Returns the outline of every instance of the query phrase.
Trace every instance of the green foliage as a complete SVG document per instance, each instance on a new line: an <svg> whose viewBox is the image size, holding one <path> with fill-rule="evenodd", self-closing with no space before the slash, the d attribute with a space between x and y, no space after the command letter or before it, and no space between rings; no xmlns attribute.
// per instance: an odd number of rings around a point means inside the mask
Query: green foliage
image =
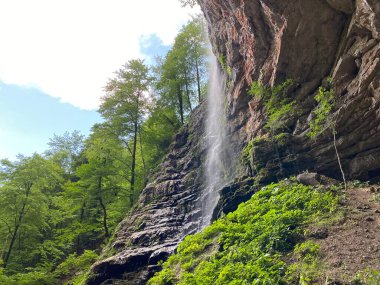
<svg viewBox="0 0 380 285"><path fill-rule="evenodd" d="M315 284L320 276L322 271L320 262L318 258L319 256L319 245L309 240L301 244L297 244L294 250L294 254L293 254L297 261L290 265L287 271L287 277L288 281L292 284L297 284L297 283L306 285L309 284Z"/></svg>
<svg viewBox="0 0 380 285"><path fill-rule="evenodd" d="M222 69L226 72L229 77L233 76L232 75L232 70L231 68L227 63L225 58L221 53L218 58L219 63Z"/></svg>
<svg viewBox="0 0 380 285"><path fill-rule="evenodd" d="M291 269L283 260L281 256L294 250L303 262L311 262L318 251L318 246L310 243L297 245L302 235L303 229L309 222L335 210L338 198L328 191L324 192L317 191L307 186L284 181L277 184L272 184L257 192L248 202L241 204L237 210L218 220L198 234L186 237L184 241L179 245L177 253L169 258L163 265L163 271L155 275L147 284L236 284L285 284L295 277L289 273Z"/></svg>
<svg viewBox="0 0 380 285"><path fill-rule="evenodd" d="M5 283L3 284L12 285L49 285L54 284L55 280L53 276L47 272L35 270L27 273L21 273L14 275L6 281L10 283Z"/></svg>
<svg viewBox="0 0 380 285"><path fill-rule="evenodd" d="M97 260L98 256L94 251L89 250L85 250L83 254L78 256L76 253L70 255L58 266L54 272L55 276L58 278L69 276L74 276L71 280L74 284L79 284L82 280L86 272L95 261Z"/></svg>
<svg viewBox="0 0 380 285"><path fill-rule="evenodd" d="M380 193L374 193L373 192L371 201L380 202Z"/></svg>
<svg viewBox="0 0 380 285"><path fill-rule="evenodd" d="M295 103L287 94L289 88L295 83L289 79L281 84L273 87L268 87L264 86L261 82L256 81L252 83L249 92L249 94L258 98L263 101L268 118L266 125L266 127L271 133L273 135L279 130L284 129L286 121L291 115L295 113Z"/></svg>
<svg viewBox="0 0 380 285"><path fill-rule="evenodd" d="M313 110L314 117L309 123L310 131L307 135L311 138L315 138L323 131L324 126L331 127L332 121L328 120L328 116L331 112L334 106L335 102L335 95L332 89L326 89L323 87L318 88L318 94L314 97L318 105L314 111Z"/></svg>
<svg viewBox="0 0 380 285"><path fill-rule="evenodd" d="M205 24L203 18L199 17L194 17L188 24L184 26L176 37L173 46L169 51L164 59L160 59L154 69L156 77L155 88L159 95L159 103L169 107L176 111L179 121L183 124L195 105L200 103L205 94L207 77L208 63L208 43L205 34Z"/></svg>
<svg viewBox="0 0 380 285"><path fill-rule="evenodd" d="M31 157L21 157L15 162L2 160L2 171L0 175L0 236L3 242L4 251L3 254L4 267L11 271L15 270L18 264L29 265L33 260L46 261L56 249L55 247L43 247L44 251L36 253L35 249L39 244L40 239L51 233L56 225L53 213L60 210L54 206L52 197L62 181L62 169L56 164L49 160L44 159L41 155L36 154Z"/></svg>
<svg viewBox="0 0 380 285"><path fill-rule="evenodd" d="M368 181L353 180L348 183L348 184L350 188L355 188L368 187L369 185L369 181Z"/></svg>
<svg viewBox="0 0 380 285"><path fill-rule="evenodd" d="M357 273L357 274L352 282L352 284L359 285L376 285L380 284L380 272L376 270L372 269L367 269Z"/></svg>
<svg viewBox="0 0 380 285"><path fill-rule="evenodd" d="M135 124L140 124L149 108L149 99L145 94L149 89L149 84L152 78L149 75L149 70L142 60L133 59L129 61L120 69L115 73L115 77L109 80L105 88L106 94L102 99L101 105L99 109L100 114L108 121L118 136L123 137L131 136L135 130Z"/></svg>
<svg viewBox="0 0 380 285"><path fill-rule="evenodd" d="M71 133L66 132L62 135L58 135L54 134L53 138L50 139L48 143L49 149L45 153L48 157L60 164L67 174L73 174L77 165L80 155L84 148L84 141L85 137L76 130Z"/></svg>

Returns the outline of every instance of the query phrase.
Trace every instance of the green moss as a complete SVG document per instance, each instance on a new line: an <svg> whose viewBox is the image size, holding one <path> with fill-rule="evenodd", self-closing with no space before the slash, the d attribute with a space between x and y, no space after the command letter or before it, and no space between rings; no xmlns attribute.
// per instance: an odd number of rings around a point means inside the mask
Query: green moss
<svg viewBox="0 0 380 285"><path fill-rule="evenodd" d="M289 140L290 134L288 133L280 133L274 136L274 140L279 144L277 145L283 145L287 144L288 140Z"/></svg>
<svg viewBox="0 0 380 285"><path fill-rule="evenodd" d="M294 81L288 79L281 84L273 87L268 87L264 86L261 82L256 81L252 83L249 92L249 94L258 98L263 101L268 118L268 120L265 126L273 135L279 130L283 128L287 119L295 112L295 101L291 99L288 95L288 91L290 87L294 85Z"/></svg>
<svg viewBox="0 0 380 285"><path fill-rule="evenodd" d="M373 192L372 197L370 201L379 202L380 202L380 193L374 193Z"/></svg>
<svg viewBox="0 0 380 285"><path fill-rule="evenodd" d="M230 66L228 66L228 65L224 56L225 55L220 54L218 58L219 63L221 67L227 74L230 79L232 76L232 70Z"/></svg>
<svg viewBox="0 0 380 285"><path fill-rule="evenodd" d="M334 194L328 191L322 192L303 185L293 183L288 180L277 184L272 184L263 188L252 197L248 202L241 204L237 210L218 220L198 234L186 237L184 241L179 245L177 254L173 255L163 265L163 271L155 275L147 284L153 285L158 284L220 284L288 284L292 280L309 275L291 274L308 268L292 269L284 260L285 255L294 251L302 262L310 264L317 251L317 247L312 244L298 244L305 226L312 221L334 211L337 205L338 199Z"/></svg>
<svg viewBox="0 0 380 285"><path fill-rule="evenodd" d="M255 150L258 146L262 144L270 141L270 139L266 137L256 137L250 140L249 140L247 144L243 149L240 157L240 161L241 161L243 165L252 167L257 173L261 169L255 164L254 160L254 156Z"/></svg>

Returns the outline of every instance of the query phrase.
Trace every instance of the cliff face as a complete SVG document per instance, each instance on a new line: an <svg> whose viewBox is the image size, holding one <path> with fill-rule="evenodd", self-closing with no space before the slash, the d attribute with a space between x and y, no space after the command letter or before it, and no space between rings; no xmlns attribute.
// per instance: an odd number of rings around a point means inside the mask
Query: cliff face
<svg viewBox="0 0 380 285"><path fill-rule="evenodd" d="M230 70L230 87L228 91L229 105L230 131L235 134L235 140L242 148L248 139L264 135L265 116L261 102L246 93L252 81L260 81L265 85L274 86L283 82L288 78L297 83L291 95L295 98L298 115L288 119L286 131L288 136L286 144L279 149L279 155L285 172L282 177L307 169L337 177L339 177L338 165L334 151L331 132L327 131L313 141L306 135L313 110L316 106L314 98L319 86L325 85L327 77L332 77L337 105L332 116L336 121L337 147L342 160L344 172L351 178L370 179L380 175L380 119L379 115L380 77L380 3L375 0L326 0L284 1L266 0L254 1L232 0L223 1L213 0L202 0L201 5L209 25L209 34L216 53L225 58ZM279 176L279 167L272 147L268 145L259 145L254 158L256 166L267 169L264 180L271 180Z"/></svg>
<svg viewBox="0 0 380 285"><path fill-rule="evenodd" d="M252 138L265 137L266 116L262 102L248 94L247 90L253 81L260 81L270 87L291 79L296 83L291 92L299 112L286 120L286 142L276 148L268 140L256 145L251 166L241 165L237 176L248 178L241 179L221 190L221 199L214 213L215 218L219 213L234 210L239 202L246 200L252 194L246 192L245 185L251 185L253 180L248 177L258 175L251 169L262 168L260 182L266 182L308 170L339 178L340 174L334 148L331 131L327 130L315 140L307 136L310 120L316 105L314 98L319 86L326 85L327 77L332 77L337 102L332 115L336 122L336 132L337 146L346 175L353 179L374 179L380 175L380 2L376 0L291 0L287 1L265 0L199 0L200 4L209 25L209 34L215 53L225 61L228 75L227 91L228 105L228 130L231 147L239 153ZM137 206L120 225L114 241L110 246L108 257L93 266L87 284L144 284L155 271L159 270L158 262L167 258L185 235L198 231L201 213L200 198L203 185L203 163L205 159L204 123L205 105L195 111L189 124L177 136L155 179L143 191Z"/></svg>

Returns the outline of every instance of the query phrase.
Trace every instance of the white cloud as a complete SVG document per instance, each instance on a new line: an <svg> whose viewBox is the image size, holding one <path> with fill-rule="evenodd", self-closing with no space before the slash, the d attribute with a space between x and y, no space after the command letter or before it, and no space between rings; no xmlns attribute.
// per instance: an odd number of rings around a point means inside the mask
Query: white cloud
<svg viewBox="0 0 380 285"><path fill-rule="evenodd" d="M8 83L38 87L47 94L84 109L92 109L97 108L103 87L112 73L129 59L141 56L139 49L139 36L155 33L167 44L171 43L180 27L189 19L189 14L200 11L181 7L178 0L25 0L1 0L0 5L0 80Z"/></svg>

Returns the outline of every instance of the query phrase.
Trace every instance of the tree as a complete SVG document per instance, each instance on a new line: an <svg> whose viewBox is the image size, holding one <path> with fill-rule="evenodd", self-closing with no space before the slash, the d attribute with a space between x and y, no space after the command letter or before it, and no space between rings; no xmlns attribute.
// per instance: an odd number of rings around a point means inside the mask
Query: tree
<svg viewBox="0 0 380 285"><path fill-rule="evenodd" d="M183 7L188 6L192 7L191 8L198 4L198 1L196 0L179 0Z"/></svg>
<svg viewBox="0 0 380 285"><path fill-rule="evenodd" d="M122 183L124 178L120 170L126 167L123 163L123 154L124 150L119 140L118 139L108 135L100 125L98 125L86 142L86 148L84 152L87 162L78 167L77 174L80 179L77 183L88 192L88 198L98 202L102 212L102 223L105 237L110 237L110 232L108 222L109 217L107 210L107 206L118 196L118 192L122 189Z"/></svg>
<svg viewBox="0 0 380 285"><path fill-rule="evenodd" d="M198 16L193 18L191 22L190 22L185 26L183 28L177 37L178 41L182 47L186 50L185 53L186 67L189 68L189 76L193 78L191 78L190 83L195 85L198 97L198 103L200 103L203 96L202 92L202 88L205 84L207 72L207 58L209 54L209 44L206 38L206 34L205 27L206 25L202 16Z"/></svg>
<svg viewBox="0 0 380 285"><path fill-rule="evenodd" d="M31 240L42 233L40 226L44 224L46 220L48 209L48 201L46 195L47 189L54 189L56 185L60 183L59 167L35 153L32 157L19 157L18 161L12 162L5 160L1 161L2 167L0 185L1 183L0 195L1 228L7 231L2 233L3 245L4 249L2 255L4 269L8 265L17 237L21 241L23 233ZM23 248L19 241L19 249Z"/></svg>
<svg viewBox="0 0 380 285"><path fill-rule="evenodd" d="M133 204L133 195L135 191L136 169L136 164L137 146L140 127L149 110L150 102L148 94L150 81L149 70L142 60L130 60L121 69L116 72L116 76L107 83L105 90L107 94L102 98L102 102L99 111L102 115L116 131L119 137L125 144L131 155L130 182L131 193L130 198L130 203Z"/></svg>
<svg viewBox="0 0 380 285"><path fill-rule="evenodd" d="M208 51L208 43L205 37L204 22L202 18L197 17L182 28L176 38L173 46L166 56L164 60L158 61L155 70L158 75L155 87L160 96L160 100L164 102L176 111L182 124L185 122L187 116L192 110L194 104L199 104L204 94L206 78Z"/></svg>
<svg viewBox="0 0 380 285"><path fill-rule="evenodd" d="M80 154L84 148L84 136L77 130L70 133L66 132L62 135L58 135L54 134L53 138L50 138L49 143L48 141L49 149L45 153L47 156L52 157L60 163L65 170L67 174L73 174L75 170L76 164Z"/></svg>

